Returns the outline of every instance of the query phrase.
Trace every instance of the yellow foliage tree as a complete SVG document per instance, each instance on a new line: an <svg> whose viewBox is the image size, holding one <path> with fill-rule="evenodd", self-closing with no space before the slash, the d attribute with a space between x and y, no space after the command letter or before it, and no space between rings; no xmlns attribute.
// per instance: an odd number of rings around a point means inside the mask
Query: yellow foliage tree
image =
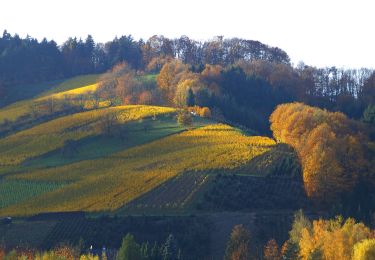
<svg viewBox="0 0 375 260"><path fill-rule="evenodd" d="M187 95L189 88L191 88L195 87L197 83L197 79L187 79L183 80L179 80L181 81L177 85L174 99L174 103L179 107L185 107L187 104Z"/></svg>
<svg viewBox="0 0 375 260"><path fill-rule="evenodd" d="M302 235L299 243L301 259L321 259L334 260L338 259L343 260L351 260L354 245L358 242L373 236L371 230L362 223L357 223L352 219L348 219L344 222L340 216L333 220L321 220L314 221L312 229L305 228L301 231Z"/></svg>
<svg viewBox="0 0 375 260"><path fill-rule="evenodd" d="M375 239L367 239L363 240L354 245L353 256L353 260L370 260L375 259Z"/></svg>

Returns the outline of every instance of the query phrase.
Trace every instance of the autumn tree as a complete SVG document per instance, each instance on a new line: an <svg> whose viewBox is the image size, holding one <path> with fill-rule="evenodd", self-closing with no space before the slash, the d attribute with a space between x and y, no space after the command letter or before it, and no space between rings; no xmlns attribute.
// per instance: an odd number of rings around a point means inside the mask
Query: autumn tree
<svg viewBox="0 0 375 260"><path fill-rule="evenodd" d="M272 239L268 241L264 248L264 259L267 260L279 260L281 259L280 250L279 252L279 247L275 239Z"/></svg>
<svg viewBox="0 0 375 260"><path fill-rule="evenodd" d="M345 220L340 216L327 220L321 219L310 222L310 220L304 215L302 211L298 211L295 216L291 231L289 233L289 238L282 248L281 253L284 259L322 259L333 260L337 259L350 260L355 252L358 242L373 238L375 234L371 230L362 223L356 223L353 219L349 218ZM358 253L367 251L360 249L362 246L358 246ZM363 248L367 248L366 244Z"/></svg>
<svg viewBox="0 0 375 260"><path fill-rule="evenodd" d="M191 113L189 111L185 110L180 110L177 115L177 123L182 126L187 127L188 127L192 126L193 122Z"/></svg>
<svg viewBox="0 0 375 260"><path fill-rule="evenodd" d="M162 56L152 57L151 59L147 65L145 71L149 72L150 73L159 73L163 66L167 63L172 61L173 59L172 57L168 56L166 57Z"/></svg>
<svg viewBox="0 0 375 260"><path fill-rule="evenodd" d="M222 73L224 70L223 66L218 65L214 65L206 64L204 69L201 73L201 77L200 77L204 85L207 86L208 90L212 93L218 96L220 96L221 95L220 86L222 79Z"/></svg>
<svg viewBox="0 0 375 260"><path fill-rule="evenodd" d="M185 35L184 35L174 41L175 45L175 52L177 57L183 62L187 64L197 64L202 61L202 58L200 54L199 42L197 42L191 39Z"/></svg>
<svg viewBox="0 0 375 260"><path fill-rule="evenodd" d="M318 255L320 259L333 259L352 260L353 249L356 243L369 238L373 237L371 230L362 223L357 223L352 219L348 219L344 222L341 216L335 219L331 220L319 220L313 221L313 225L311 229L303 228L301 238L299 242L300 252L299 254L302 259L317 259Z"/></svg>
<svg viewBox="0 0 375 260"><path fill-rule="evenodd" d="M173 47L173 42L169 39L165 37L162 35L155 35L151 37L147 40L147 42L143 45L142 49L143 57L143 62L147 65L147 69L151 69L152 65L149 65L153 63L156 64L160 62L165 63L161 60L165 59L168 60L172 57L174 57L174 53L175 51ZM161 67L159 68L156 67L159 71Z"/></svg>
<svg viewBox="0 0 375 260"><path fill-rule="evenodd" d="M116 90L118 83L117 81L119 77L129 74L134 75L134 73L127 63L120 63L116 65L111 69L111 70L101 76L99 80L98 88L97 92L98 92L100 97L106 100L110 99L114 99L116 96Z"/></svg>
<svg viewBox="0 0 375 260"><path fill-rule="evenodd" d="M149 91L146 90L142 92L139 96L138 100L138 104L151 105L153 101L153 98L152 93L153 92Z"/></svg>
<svg viewBox="0 0 375 260"><path fill-rule="evenodd" d="M159 75L157 77L157 83L162 92L162 93L166 103L170 105L173 105L177 86L181 78L184 74L188 72L188 68L187 65L186 65L181 62L177 60L174 60L170 62L165 64L161 70Z"/></svg>
<svg viewBox="0 0 375 260"><path fill-rule="evenodd" d="M293 103L287 104L279 105L270 117L271 129L275 138L279 142L284 142L290 145L296 150L302 164L304 185L308 196L323 205L328 205L328 203L337 201L342 194L352 191L358 182L359 176L365 171L367 163L364 156L364 152L363 141L364 137L359 130L360 128L356 123L348 119L345 115L337 112L333 113L320 109L308 106L301 103Z"/></svg>
<svg viewBox="0 0 375 260"><path fill-rule="evenodd" d="M51 254L50 259L67 259L72 260L77 258L77 252L72 248L68 246L63 245L55 248L50 252Z"/></svg>
<svg viewBox="0 0 375 260"><path fill-rule="evenodd" d="M177 86L174 99L174 102L177 107L179 107L194 106L195 102L195 97L194 90L196 91L200 88L202 87L199 80L197 76L190 74L186 75L183 76L185 77L181 79Z"/></svg>
<svg viewBox="0 0 375 260"><path fill-rule="evenodd" d="M375 259L375 240L374 238L372 239L365 239L359 242L354 245L353 256L353 260L368 260Z"/></svg>
<svg viewBox="0 0 375 260"><path fill-rule="evenodd" d="M126 105L131 104L136 104L138 94L139 94L140 85L138 81L135 78L136 76L134 71L130 71L128 72L123 74L116 79L116 84L115 91L116 97L118 97L122 99L122 103Z"/></svg>
<svg viewBox="0 0 375 260"><path fill-rule="evenodd" d="M250 235L247 229L242 225L236 225L233 229L230 236L229 240L228 240L226 249L225 254L225 259L228 260L246 260L250 259Z"/></svg>
<svg viewBox="0 0 375 260"><path fill-rule="evenodd" d="M304 214L302 210L298 210L294 215L294 218L292 226L292 228L289 232L289 238L290 243L297 244L298 244L301 238L302 234L302 230L306 229L311 231L312 225L310 221Z"/></svg>
<svg viewBox="0 0 375 260"><path fill-rule="evenodd" d="M205 107L201 108L199 115L202 117L207 118L211 118L212 114L211 115L211 111L208 107Z"/></svg>
<svg viewBox="0 0 375 260"><path fill-rule="evenodd" d="M143 74L138 73L134 70L129 67L126 63L122 63L114 66L111 71L108 72L101 76L99 86L96 95L100 98L107 101L111 101L113 103L118 103L119 99L124 105L133 104L142 104L149 105L153 103L158 103L160 94L159 94L155 83L146 80L142 80Z"/></svg>

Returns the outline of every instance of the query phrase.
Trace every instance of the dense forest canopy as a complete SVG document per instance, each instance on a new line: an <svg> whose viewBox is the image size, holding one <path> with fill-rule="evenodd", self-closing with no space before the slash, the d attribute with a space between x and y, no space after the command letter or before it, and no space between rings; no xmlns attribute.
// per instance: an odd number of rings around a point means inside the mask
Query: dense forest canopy
<svg viewBox="0 0 375 260"><path fill-rule="evenodd" d="M160 104L179 107L196 105L210 108L216 118L224 119L228 122L245 126L261 133L270 134L268 118L278 104L297 101L334 111L341 111L351 118L363 118L365 109L369 119L369 110L375 101L375 73L369 69L314 68L300 63L295 68L291 65L289 56L283 50L255 41L236 38L227 39L221 36L204 42L195 41L185 36L175 39L169 39L160 35L153 36L146 41L141 40L137 41L130 35L117 38L104 44L95 42L89 34L85 40L70 38L59 47L54 41L39 41L28 36L22 40L17 34L12 36L5 30L0 40L0 101L3 106L7 104L7 97L15 85L53 80L83 74L108 72L101 79L100 98L116 97L118 102L125 104ZM141 74L157 74L156 84L139 80Z"/></svg>
<svg viewBox="0 0 375 260"><path fill-rule="evenodd" d="M107 71L118 64L125 62L134 73L160 73L157 80L161 93L157 93L151 86L139 90L136 86L137 98L127 97L128 104L141 99L145 103L157 100L166 104L179 106L189 92L191 102L193 93L196 105L207 106L213 109L229 121L243 125L262 133L269 132L268 117L278 104L297 101L335 111L340 111L352 118L362 118L364 110L375 103L375 75L372 69L315 68L301 63L293 67L286 52L276 47L271 47L257 41L234 38L227 39L220 36L204 42L196 41L185 36L175 39L169 39L160 35L155 35L146 41L142 40L137 41L130 35L120 37L106 43L96 43L90 35L85 39L70 38L59 47L55 42L44 39L39 41L28 36L22 40L17 34L12 36L5 30L0 40L0 100L5 100L13 85L53 80L81 74L100 73ZM161 95L163 99L152 97L150 93Z"/></svg>
<svg viewBox="0 0 375 260"><path fill-rule="evenodd" d="M81 74L104 72L120 62L127 61L135 70L144 69L156 57L174 57L185 63L194 65L207 64L214 64L229 65L240 59L251 60L264 60L289 64L290 59L286 53L278 48L273 48L259 42L234 38L226 39L219 37L206 42L198 42L183 36L178 39L169 39L162 36L153 36L145 42L141 39L137 41L130 35L117 38L104 44L95 42L89 34L85 40L74 38L70 38L59 47L55 42L44 39L40 42L29 36L23 39L16 35L12 36L5 30L0 40L0 55L1 73L0 78L3 84L10 84L58 78Z"/></svg>

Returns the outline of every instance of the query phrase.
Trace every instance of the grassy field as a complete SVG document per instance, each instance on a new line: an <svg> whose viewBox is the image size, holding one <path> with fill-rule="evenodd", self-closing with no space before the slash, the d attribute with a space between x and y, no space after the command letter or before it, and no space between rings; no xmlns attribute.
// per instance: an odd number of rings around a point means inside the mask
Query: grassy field
<svg viewBox="0 0 375 260"><path fill-rule="evenodd" d="M7 102L8 106L5 107L0 110L0 123L6 119L12 121L30 112L30 107L33 103L35 101L44 97L44 98L62 92L69 93L69 91L73 91L73 93L75 89L80 89L84 87L94 89L93 84L97 83L97 81L100 75L85 75L72 78L67 80L61 81L57 81L45 83L23 86L15 87L20 89L19 93L17 94L18 99L10 99L18 102L11 104L10 105L11 101ZM21 92L25 92L25 94L21 94ZM21 99L25 99L21 101L17 101Z"/></svg>
<svg viewBox="0 0 375 260"><path fill-rule="evenodd" d="M233 128L226 125L216 124L177 134L114 154L104 158L83 161L63 166L44 169L7 176L3 181L14 180L47 181L70 183L60 189L37 196L30 200L7 207L0 210L0 215L22 215L50 211L72 211L76 210L95 211L112 211L117 209L136 198L149 191L182 172L212 169L230 169L238 167L255 157L271 149L275 144L273 140L265 137L246 137Z"/></svg>

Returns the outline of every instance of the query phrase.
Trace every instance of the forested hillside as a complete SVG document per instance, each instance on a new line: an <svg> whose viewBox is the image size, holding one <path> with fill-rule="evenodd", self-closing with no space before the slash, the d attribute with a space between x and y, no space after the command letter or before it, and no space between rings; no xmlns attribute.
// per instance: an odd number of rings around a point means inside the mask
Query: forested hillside
<svg viewBox="0 0 375 260"><path fill-rule="evenodd" d="M5 30L0 40L0 100L3 105L13 101L12 91L17 85L65 78L81 74L105 72L118 63L126 62L134 72L161 73L158 83L163 90L166 83L169 88L177 89L180 95L191 89L196 99L195 103L201 106L216 107L229 120L249 127L264 133L268 130L268 117L278 103L297 101L335 111L341 111L351 118L360 119L366 109L375 102L375 75L371 69L317 68L302 64L292 66L287 53L276 47L271 47L257 41L234 38L217 37L205 42L196 41L184 35L174 40L158 35L152 37L147 40L136 40L130 35L117 38L104 44L95 42L90 35L84 40L71 37L59 47L55 42L44 40L40 42L30 37L22 39L17 35L12 36ZM167 101L170 105L174 97L170 96ZM144 93L143 98L148 99L148 94ZM127 103L137 102L133 100Z"/></svg>
<svg viewBox="0 0 375 260"><path fill-rule="evenodd" d="M30 259L66 258L115 259L231 259L364 259L374 251L375 198L375 71L368 68L355 69L330 67L319 68L303 64L292 64L286 52L258 41L218 36L206 41L197 41L184 36L172 40L158 34L146 40L136 40L131 35L118 37L105 43L97 43L90 35L85 39L70 38L60 45L53 41L22 38L4 31L0 41L0 217L0 258L28 255Z"/></svg>

